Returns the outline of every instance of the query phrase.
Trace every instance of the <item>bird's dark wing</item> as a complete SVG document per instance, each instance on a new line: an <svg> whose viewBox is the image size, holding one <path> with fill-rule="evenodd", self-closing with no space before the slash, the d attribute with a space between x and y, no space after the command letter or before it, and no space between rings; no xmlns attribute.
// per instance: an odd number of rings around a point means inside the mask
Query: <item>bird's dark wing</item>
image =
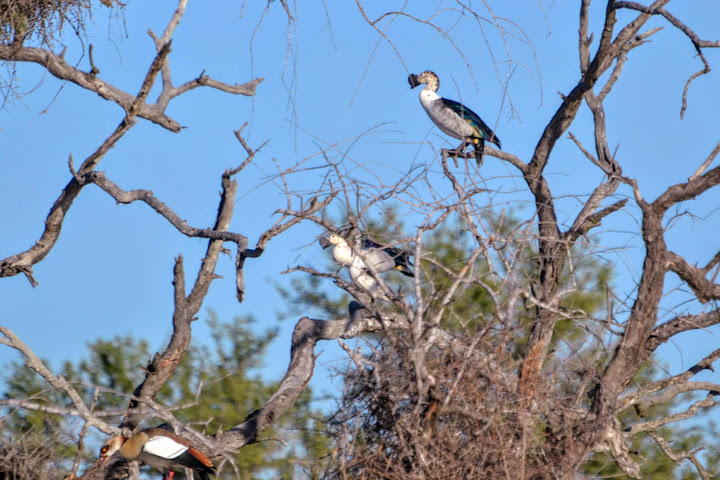
<svg viewBox="0 0 720 480"><path fill-rule="evenodd" d="M370 239L366 238L364 238L362 242L362 248L365 249L382 249L386 248L383 245L376 242Z"/></svg>
<svg viewBox="0 0 720 480"><path fill-rule="evenodd" d="M452 110L468 122L479 134L478 136L483 138L492 143L496 144L498 148L502 148L500 140L485 122L474 112L460 103L455 101L443 98L442 100L444 105Z"/></svg>
<svg viewBox="0 0 720 480"><path fill-rule="evenodd" d="M410 267L414 265L413 264L410 259L411 254L404 250L399 248L385 246L367 238L363 240L363 249L372 249L381 250L389 255L393 260L395 264L394 269L409 277L414 277L414 273Z"/></svg>
<svg viewBox="0 0 720 480"><path fill-rule="evenodd" d="M414 265L413 264L410 259L411 254L403 250L395 248L390 247L384 251L388 253L392 256L395 263L395 270L397 270L404 275L410 277L414 277L414 273L410 267Z"/></svg>
<svg viewBox="0 0 720 480"><path fill-rule="evenodd" d="M372 240L365 238L367 239L363 239L362 246L363 250L379 250L383 251L387 254L394 259L403 256L407 258L409 254L405 251L401 249L380 244Z"/></svg>

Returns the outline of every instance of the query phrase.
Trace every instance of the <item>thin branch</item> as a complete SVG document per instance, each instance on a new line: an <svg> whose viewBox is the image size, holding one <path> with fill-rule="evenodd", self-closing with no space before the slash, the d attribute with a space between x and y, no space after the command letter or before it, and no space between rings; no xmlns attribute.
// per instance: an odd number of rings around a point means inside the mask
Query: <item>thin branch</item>
<svg viewBox="0 0 720 480"><path fill-rule="evenodd" d="M713 370L713 363L720 358L720 349L717 349L692 367L680 374L654 382L640 388L636 391L621 398L618 405L620 410L623 410L629 406L638 403L644 398L654 393L670 387L673 387L687 383L689 379L696 375L704 370ZM698 384L696 381L695 386L699 385L701 389L705 389L709 391L715 391L715 387L708 384Z"/></svg>
<svg viewBox="0 0 720 480"><path fill-rule="evenodd" d="M71 417L77 417L82 418L82 413L79 409L71 407L65 407L43 403L34 402L29 399L0 399L0 406L12 407L15 408ZM108 417L116 417L126 414L127 408L118 408L109 410L92 410L92 415L99 418Z"/></svg>
<svg viewBox="0 0 720 480"><path fill-rule="evenodd" d="M562 235L572 244L579 237L586 234L591 229L600 226L602 219L611 214L622 209L627 203L628 199L623 199L592 214L585 216L581 212L576 219L572 227ZM591 205L589 201L587 205Z"/></svg>
<svg viewBox="0 0 720 480"><path fill-rule="evenodd" d="M89 173L82 177L83 181L97 185L119 203L128 204L138 201L144 202L159 214L165 218L181 233L189 237L203 238L233 242L243 249L247 247L247 238L243 235L236 233L224 231L218 231L208 228L199 228L191 226L164 203L155 197L151 191L142 189L124 191L106 177L105 173L96 171Z"/></svg>
<svg viewBox="0 0 720 480"><path fill-rule="evenodd" d="M57 243L66 214L81 191L84 185L76 181L77 172L63 190L51 208L45 222L45 228L39 240L31 247L25 251L0 260L0 278L24 273L33 286L38 285L33 276L33 265L43 260ZM100 147L84 161L82 165L95 166L98 162L122 137L134 124L125 118L116 129L103 143Z"/></svg>
<svg viewBox="0 0 720 480"><path fill-rule="evenodd" d="M720 284L715 283L706 279L704 270L691 265L682 257L669 250L666 255L667 268L679 276L691 289L701 303L706 303L712 300L720 299Z"/></svg>
<svg viewBox="0 0 720 480"><path fill-rule="evenodd" d="M25 358L25 364L31 369L43 377L52 387L65 393L71 401L77 410L78 414L86 423L102 432L109 433L115 431L115 428L102 421L99 420L84 402L78 392L74 389L70 383L61 376L54 375L26 344L19 339L8 327L0 326L0 333L5 337L0 339L1 343L14 349L21 353Z"/></svg>
<svg viewBox="0 0 720 480"><path fill-rule="evenodd" d="M649 351L653 351L661 344L666 342L671 338L679 333L692 330L700 329L704 329L714 325L720 324L720 309L713 309L715 310L694 315L686 315L678 316L656 327L649 336L646 342L646 347Z"/></svg>
<svg viewBox="0 0 720 480"><path fill-rule="evenodd" d="M720 401L715 401L714 399L715 393L710 393L704 399L691 404L686 411L668 415L652 421L639 423L634 425L628 429L626 431L628 435L634 435L641 432L648 432L655 431L662 426L691 418L701 409L705 409L713 407L720 404Z"/></svg>
<svg viewBox="0 0 720 480"><path fill-rule="evenodd" d="M710 41L701 39L692 29L666 10L659 2L651 6L646 6L635 2L625 1L616 1L613 8L617 9L624 8L639 11L649 15L659 15L663 17L670 23L685 34L693 44L703 64L703 69L691 75L684 86L682 97L682 105L680 115L683 119L687 106L687 93L692 82L701 75L709 73L711 69L706 59L702 50L704 48L716 48L720 47L720 41Z"/></svg>
<svg viewBox="0 0 720 480"><path fill-rule="evenodd" d="M104 155L135 125L135 117L142 109L145 99L150 92L150 88L170 50L169 45L158 53L150 66L137 96L133 97L126 107L126 115L115 130L98 148L95 152L85 159L77 173L71 168L73 177L64 189L50 211L45 222L45 229L40 239L27 251L6 258L0 261L0 278L24 273L34 287L38 285L33 276L32 266L44 259L58 241L61 228L67 212L81 191L84 185L76 180L77 176L81 176L93 171Z"/></svg>
<svg viewBox="0 0 720 480"><path fill-rule="evenodd" d="M709 480L712 478L701 464L696 455L699 450L700 449L689 452L682 452L674 453L667 441L654 431L647 432L650 437L654 439L663 452L675 463L679 465L682 459L688 459L696 468L702 480Z"/></svg>
<svg viewBox="0 0 720 480"><path fill-rule="evenodd" d="M160 38L159 43L163 46L169 43L172 36L183 16L187 5L188 0L179 0L177 8L167 25L162 37Z"/></svg>
<svg viewBox="0 0 720 480"><path fill-rule="evenodd" d="M183 94L198 87L205 86L235 95L251 96L255 95L257 87L265 78L260 77L240 85L236 84L231 85L213 79L206 75L202 74L196 78L172 89L168 94L168 100Z"/></svg>
<svg viewBox="0 0 720 480"><path fill-rule="evenodd" d="M59 79L68 81L95 93L104 99L115 103L127 111L135 100L135 96L122 90L90 73L86 73L69 65L62 57L47 50L30 47L22 47L18 48L0 44L0 60L35 63L44 67L53 75ZM176 133L181 131L180 124L165 114L159 107L144 103L139 109L137 116L145 119Z"/></svg>
<svg viewBox="0 0 720 480"><path fill-rule="evenodd" d="M703 163L696 171L691 177L689 177L688 181L694 180L704 173L707 168L713 161L720 152L720 141L718 143L708 157Z"/></svg>

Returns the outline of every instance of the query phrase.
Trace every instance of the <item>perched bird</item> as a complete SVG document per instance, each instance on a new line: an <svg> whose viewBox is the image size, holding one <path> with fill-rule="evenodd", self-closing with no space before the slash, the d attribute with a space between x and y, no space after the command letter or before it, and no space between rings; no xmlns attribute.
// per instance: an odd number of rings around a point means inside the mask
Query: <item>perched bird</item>
<svg viewBox="0 0 720 480"><path fill-rule="evenodd" d="M369 264L378 274L394 270L399 271L408 277L414 277L408 253L400 249L391 247L385 247L367 238L361 243L361 247L357 253L342 236L332 233L326 237L320 237L320 243L323 249L333 245L332 256L335 263L348 267L352 281L369 293L373 299L389 300L370 271Z"/></svg>
<svg viewBox="0 0 720 480"><path fill-rule="evenodd" d="M149 428L136 433L129 438L122 436L113 437L101 448L98 464L102 464L118 450L122 457L130 460L142 462L161 471L164 479L171 480L174 474L172 470L173 466L181 466L195 470L201 480L209 480L209 475L216 473L212 462L203 454L196 449L186 440L163 428Z"/></svg>
<svg viewBox="0 0 720 480"><path fill-rule="evenodd" d="M369 271L368 264L377 272L381 273L396 270L408 277L414 277L414 273L411 268L412 264L409 253L398 248L384 246L369 239L363 239L358 253L356 253L346 240L336 233L332 233L328 236L320 239L321 247L326 248L334 244L332 252L334 262L340 265L350 266Z"/></svg>
<svg viewBox="0 0 720 480"><path fill-rule="evenodd" d="M420 94L420 101L431 120L446 134L463 142L459 147L455 149L456 154L464 151L468 143L472 144L475 150L476 162L480 165L486 140L502 148L500 140L476 113L458 102L440 97L437 93L439 86L439 79L433 71L425 71L419 75L411 74L408 78L410 86L414 88L421 84L426 84Z"/></svg>
<svg viewBox="0 0 720 480"><path fill-rule="evenodd" d="M353 282L364 290L370 295L372 299L378 299L384 301L390 301L386 294L385 294L375 278L366 270L351 264L349 267L350 276Z"/></svg>

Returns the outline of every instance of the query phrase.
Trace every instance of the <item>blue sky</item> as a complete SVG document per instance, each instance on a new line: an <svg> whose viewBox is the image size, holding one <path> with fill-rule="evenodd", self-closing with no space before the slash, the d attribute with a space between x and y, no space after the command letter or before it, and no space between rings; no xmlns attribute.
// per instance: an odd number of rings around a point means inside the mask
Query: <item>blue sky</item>
<svg viewBox="0 0 720 480"><path fill-rule="evenodd" d="M187 128L177 135L142 120L101 162L99 169L123 189L148 188L192 225L205 228L213 223L222 171L241 162L245 154L232 133L247 120L250 145L269 142L252 165L238 177L239 192L232 229L254 241L274 222L273 211L286 205L284 195L270 175L339 142L344 167L363 178L393 181L418 164L439 168L431 147L456 146L431 125L406 77L430 68L440 75L442 95L465 102L495 128L506 150L526 160L560 101L558 92L566 93L578 82L577 2L497 2L494 12L508 32L506 45L491 24L444 11L434 19L449 28L457 49L431 28L400 17L386 31L395 48L380 40L352 2L301 2L293 12L297 20L288 39L287 16L277 0L263 14L263 2L214 2L211 10L202 2L191 2L175 34L170 59L175 84L190 80L203 71L222 82L240 83L264 76L254 99L200 88L174 101L167 112ZM185 238L144 204L118 205L97 188L87 187L72 207L56 248L34 269L39 286L33 290L23 276L2 279L3 321L39 354L57 366L62 360L83 358L87 341L128 334L144 337L158 350L167 343L172 311L172 266L178 253L184 256L188 283L195 274L207 242ZM679 120L682 89L688 77L702 67L689 41L665 22L654 20L646 27L665 26L650 43L630 53L622 78L606 103L609 139L627 176L636 177L647 200L691 175L719 141L720 92L716 72L698 78L690 89L685 120ZM0 113L0 226L0 258L26 249L39 238L46 213L69 178L68 154L79 163L100 144L124 116L119 107L73 85L61 83L34 65L17 65L17 90L31 93L8 103ZM306 224L273 240L262 258L246 262L247 301L235 302L233 260L222 257L217 272L225 277L214 282L204 304L226 321L237 315L254 315L260 328L274 326L283 302L272 283L288 281L280 272L297 264L323 266L315 239L322 231ZM171 1L130 2L123 20L107 16L107 9L98 10L89 29L101 78L135 94L154 53L153 41L144 33L149 28L160 35L177 4ZM586 160L570 140L560 140L547 170L561 220L573 219L581 204L570 195L588 194L604 175ZM637 209L632 206L606 220L597 242L612 249L603 257L618 264L617 292L627 291L639 278L643 251L637 236ZM719 194L712 192L686 206L705 221L682 218L668 236L670 248L703 265L717 250ZM480 172L487 182L505 192L496 201L528 213L532 207L513 168L489 157ZM668 9L708 40L720 38L717 1L673 2ZM663 358L679 372L717 344L717 332L701 332L663 350ZM293 320L287 320L269 355L265 375L279 379L287 365ZM338 358L331 345L319 345L321 367L312 385L328 389L325 368ZM593 144L588 112L584 107L571 130L589 147ZM320 173L310 171L290 178L292 188L309 192L318 187ZM89 70L77 41L69 37L66 58ZM426 19L436 4L415 2L407 12ZM372 18L403 5L383 2L382 9L370 5L365 12ZM194 325L195 341L208 341L208 329L202 321ZM603 6L595 3L590 28L598 33ZM16 353L1 349L0 362L18 358ZM711 66L720 64L718 52L706 51ZM669 307L685 298L675 293L666 300ZM372 131L350 147L348 139ZM482 3L473 6L489 18ZM631 194L622 186L618 198ZM696 304L681 308L697 312ZM502 86L509 76L506 97ZM307 166L323 163L316 157Z"/></svg>

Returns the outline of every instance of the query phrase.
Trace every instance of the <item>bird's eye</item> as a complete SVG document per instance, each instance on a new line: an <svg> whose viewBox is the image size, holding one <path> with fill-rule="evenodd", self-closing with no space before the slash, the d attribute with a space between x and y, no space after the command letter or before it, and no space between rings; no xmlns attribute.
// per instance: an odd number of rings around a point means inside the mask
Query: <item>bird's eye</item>
<svg viewBox="0 0 720 480"><path fill-rule="evenodd" d="M107 446L103 446L100 451L101 454L105 454L107 452L108 448Z"/></svg>

